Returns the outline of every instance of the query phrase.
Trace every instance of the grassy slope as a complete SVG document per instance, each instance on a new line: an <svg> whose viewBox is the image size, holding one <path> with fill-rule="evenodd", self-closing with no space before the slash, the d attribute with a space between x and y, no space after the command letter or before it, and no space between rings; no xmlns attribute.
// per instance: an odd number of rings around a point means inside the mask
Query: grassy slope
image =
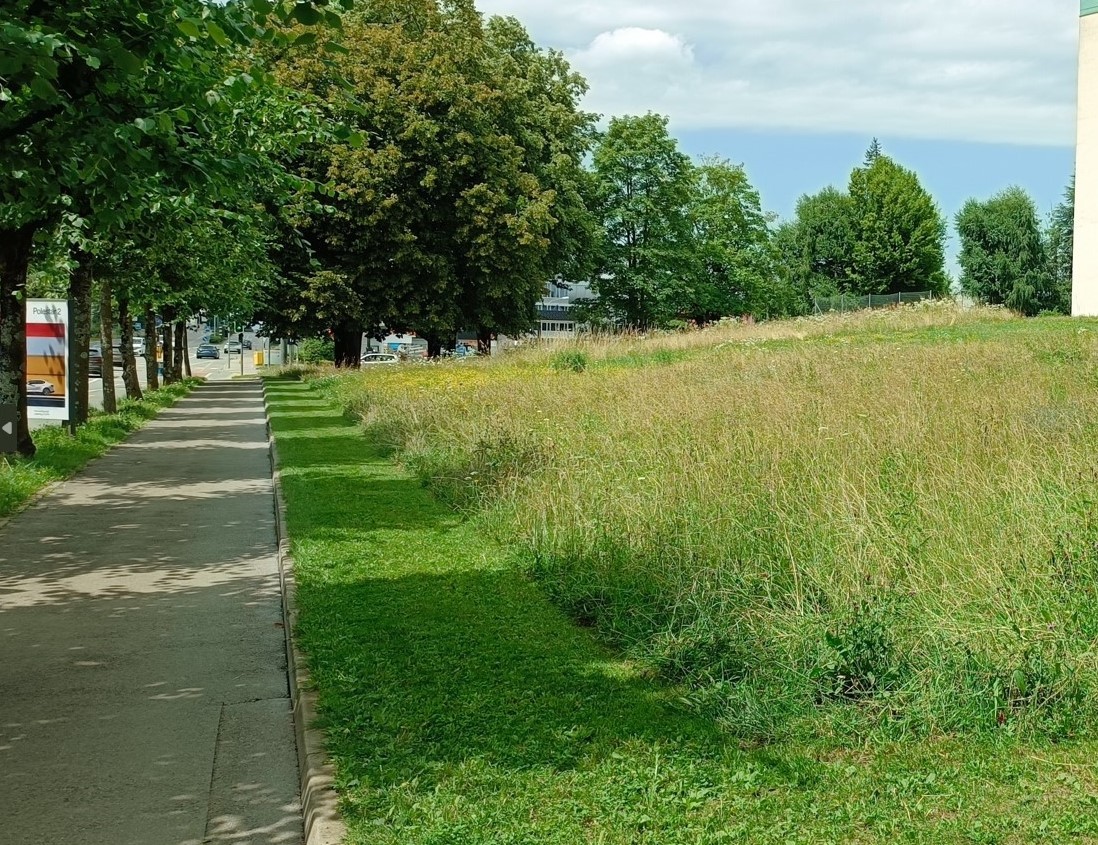
<svg viewBox="0 0 1098 845"><path fill-rule="evenodd" d="M411 476L391 464L342 414L302 383L268 382L273 428L278 439L298 573L302 639L311 661L354 844L638 843L1019 842L1098 841L1096 743L1034 746L989 741L923 740L859 750L801 741L747 749L675 705L680 691L652 680L599 645L589 632L573 626L513 564L507 554L431 498Z"/></svg>
<svg viewBox="0 0 1098 845"><path fill-rule="evenodd" d="M936 306L639 339L585 342L576 349L539 349L469 365L388 368L325 381L330 395L388 442L436 493L477 510L493 534L526 550L543 587L564 607L653 667L692 682L691 700L743 737L762 740L832 730L849 740L854 724L895 737L975 730L1070 736L1098 723L1098 601L1098 500L1094 495L1098 446L1098 333L1095 324L1064 319L1018 320L1001 311L962 311ZM833 728L820 720L819 701L863 703L831 713ZM556 365L578 358L589 361L582 373Z"/></svg>

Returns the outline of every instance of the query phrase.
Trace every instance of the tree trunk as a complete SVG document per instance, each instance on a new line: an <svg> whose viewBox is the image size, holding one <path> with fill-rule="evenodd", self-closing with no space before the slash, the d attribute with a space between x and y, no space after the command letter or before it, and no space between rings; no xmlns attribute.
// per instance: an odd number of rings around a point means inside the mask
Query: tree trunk
<svg viewBox="0 0 1098 845"><path fill-rule="evenodd" d="M160 340L163 348L163 368L164 384L171 384L174 379L173 358L174 348L171 317L166 309L163 316L163 321Z"/></svg>
<svg viewBox="0 0 1098 845"><path fill-rule="evenodd" d="M188 335L185 322L183 325L183 337L182 358L185 376L189 378L193 375L192 373L190 359Z"/></svg>
<svg viewBox="0 0 1098 845"><path fill-rule="evenodd" d="M118 313L120 328L120 342L123 352L123 380L125 385L127 397L132 400L142 399L142 392L139 382L136 357L133 353L133 323L129 310L129 298L120 294L118 298ZM151 355L155 367L155 334L153 334L154 345L151 354L146 341L145 350L146 357Z"/></svg>
<svg viewBox="0 0 1098 845"><path fill-rule="evenodd" d="M343 325L334 330L335 363L336 367L356 367L360 366L362 330L358 325Z"/></svg>
<svg viewBox="0 0 1098 845"><path fill-rule="evenodd" d="M477 350L479 354L486 355L491 355L491 349L492 333L490 330L480 329L477 336Z"/></svg>
<svg viewBox="0 0 1098 845"><path fill-rule="evenodd" d="M100 338L103 360L102 380L103 400L104 413L113 414L117 412L115 385L113 370L113 309L110 280L105 278L100 281L99 309L101 326ZM122 346L123 364L127 351L132 355L132 345Z"/></svg>
<svg viewBox="0 0 1098 845"><path fill-rule="evenodd" d="M442 349L442 343L440 335L427 335L428 348L427 352L428 358L433 359L440 357Z"/></svg>
<svg viewBox="0 0 1098 845"><path fill-rule="evenodd" d="M174 341L173 364L173 381L182 381L184 368L183 363L185 355L185 342L186 326L184 321L179 321L174 324Z"/></svg>
<svg viewBox="0 0 1098 845"><path fill-rule="evenodd" d="M17 229L0 229L0 404L16 406L17 411L16 432L18 453L32 457L36 449L30 434L27 416L26 373L26 306L23 298L34 234L41 224L33 221Z"/></svg>
<svg viewBox="0 0 1098 845"><path fill-rule="evenodd" d="M92 255L84 250L74 246L69 253L74 263L69 279L69 294L72 324L70 328L72 335L71 349L77 350L70 361L72 393L69 397L69 411L70 425L79 425L87 422L89 411L88 352L91 341L91 313L93 278ZM102 348L102 378L105 383L108 378L113 379L113 360L110 347Z"/></svg>
<svg viewBox="0 0 1098 845"><path fill-rule="evenodd" d="M151 306L146 306L144 313L144 322L146 342L146 360L147 390L159 390L159 378L158 374L159 362L159 345L155 322L156 318L155 312Z"/></svg>

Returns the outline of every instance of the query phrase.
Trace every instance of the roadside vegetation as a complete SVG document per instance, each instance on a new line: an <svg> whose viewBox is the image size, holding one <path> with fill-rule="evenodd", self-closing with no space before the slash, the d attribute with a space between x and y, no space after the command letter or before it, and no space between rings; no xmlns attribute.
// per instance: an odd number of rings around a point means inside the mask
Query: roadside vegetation
<svg viewBox="0 0 1098 845"><path fill-rule="evenodd" d="M884 842L1050 842L1097 836L1094 711L1093 477L1094 323L922 306L912 309L533 350L497 360L381 368L353 375L300 369L305 382L268 382L298 571L301 624L353 843L549 843Z"/></svg>
<svg viewBox="0 0 1098 845"><path fill-rule="evenodd" d="M1097 326L1053 317L1028 323L997 311L960 311L940 304L852 317L710 331L669 341L599 342L480 364L398 369L329 380L327 389L440 498L475 516L496 538L521 550L528 570L565 611L654 673L684 685L684 700L737 736L765 743L793 735L898 738L970 731L1068 738L1091 730L1098 698L1098 609L1093 586L1098 575L1098 501L1095 491L1098 432L1089 411L1098 399Z"/></svg>
<svg viewBox="0 0 1098 845"><path fill-rule="evenodd" d="M538 330L537 310L551 279L558 298L540 323L654 330L706 325L731 316L767 321L879 298L899 302L962 290L975 300L1033 315L1069 309L1075 199L1071 186L1046 222L1020 188L968 203L954 221L960 247L958 280L946 273L947 220L916 174L873 141L844 183L801 198L791 219L778 220L748 178L749 167L721 155L694 160L682 151L666 115L609 115L605 126L581 107L589 85L558 49L536 44L519 19L481 13L473 0L54 0L10 0L0 6L5 55L0 87L0 322L0 402L20 408L16 451L31 456L36 446L27 427L23 304L28 296L66 299L71 305L71 417L82 423L88 414L86 351L98 344L109 370L117 343L129 399L141 397L135 341L160 355L167 384L189 375L188 323L231 335L258 323L267 338L298 343L345 368L358 368L365 338L414 333L433 357L469 342L485 353L504 336L521 339ZM146 381L155 388L162 373L148 355ZM109 384L102 401L109 412L116 401Z"/></svg>
<svg viewBox="0 0 1098 845"><path fill-rule="evenodd" d="M40 490L48 484L68 478L154 417L163 408L173 405L202 380L187 379L144 394L141 400L126 399L119 402L117 412L112 414L92 412L88 421L77 428L75 436L70 436L67 429L56 426L40 429L34 433L38 450L33 458L0 458L0 519L17 512Z"/></svg>

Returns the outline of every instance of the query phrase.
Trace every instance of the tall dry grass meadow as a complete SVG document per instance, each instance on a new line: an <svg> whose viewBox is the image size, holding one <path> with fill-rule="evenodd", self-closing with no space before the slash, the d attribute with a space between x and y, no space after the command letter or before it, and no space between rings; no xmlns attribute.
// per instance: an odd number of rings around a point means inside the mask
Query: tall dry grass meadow
<svg viewBox="0 0 1098 845"><path fill-rule="evenodd" d="M1098 324L1060 319L1021 320L1003 311L932 305L751 326L735 324L679 335L588 339L572 345L533 347L488 361L382 368L319 382L437 493L469 512L520 552L531 573L568 613L683 690L681 699L749 739L768 740L795 732L898 735L966 731L1076 735L1094 726L1098 635Z"/></svg>

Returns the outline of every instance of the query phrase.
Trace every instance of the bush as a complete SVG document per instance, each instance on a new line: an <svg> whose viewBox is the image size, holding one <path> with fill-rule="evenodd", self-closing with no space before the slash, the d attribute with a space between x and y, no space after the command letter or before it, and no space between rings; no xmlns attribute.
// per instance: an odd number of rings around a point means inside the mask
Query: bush
<svg viewBox="0 0 1098 845"><path fill-rule="evenodd" d="M858 701L879 693L895 689L901 679L902 667L894 636L898 621L893 602L871 597L859 601L853 608L842 614L824 635L824 648L814 667L821 698Z"/></svg>
<svg viewBox="0 0 1098 845"><path fill-rule="evenodd" d="M331 363L335 361L334 343L331 339L308 338L301 341L297 348L297 360L302 364L315 364L327 362Z"/></svg>
<svg viewBox="0 0 1098 845"><path fill-rule="evenodd" d="M560 371L582 372L586 370L589 362L588 357L584 352L577 350L565 350L555 354L550 361L550 365L553 370Z"/></svg>

